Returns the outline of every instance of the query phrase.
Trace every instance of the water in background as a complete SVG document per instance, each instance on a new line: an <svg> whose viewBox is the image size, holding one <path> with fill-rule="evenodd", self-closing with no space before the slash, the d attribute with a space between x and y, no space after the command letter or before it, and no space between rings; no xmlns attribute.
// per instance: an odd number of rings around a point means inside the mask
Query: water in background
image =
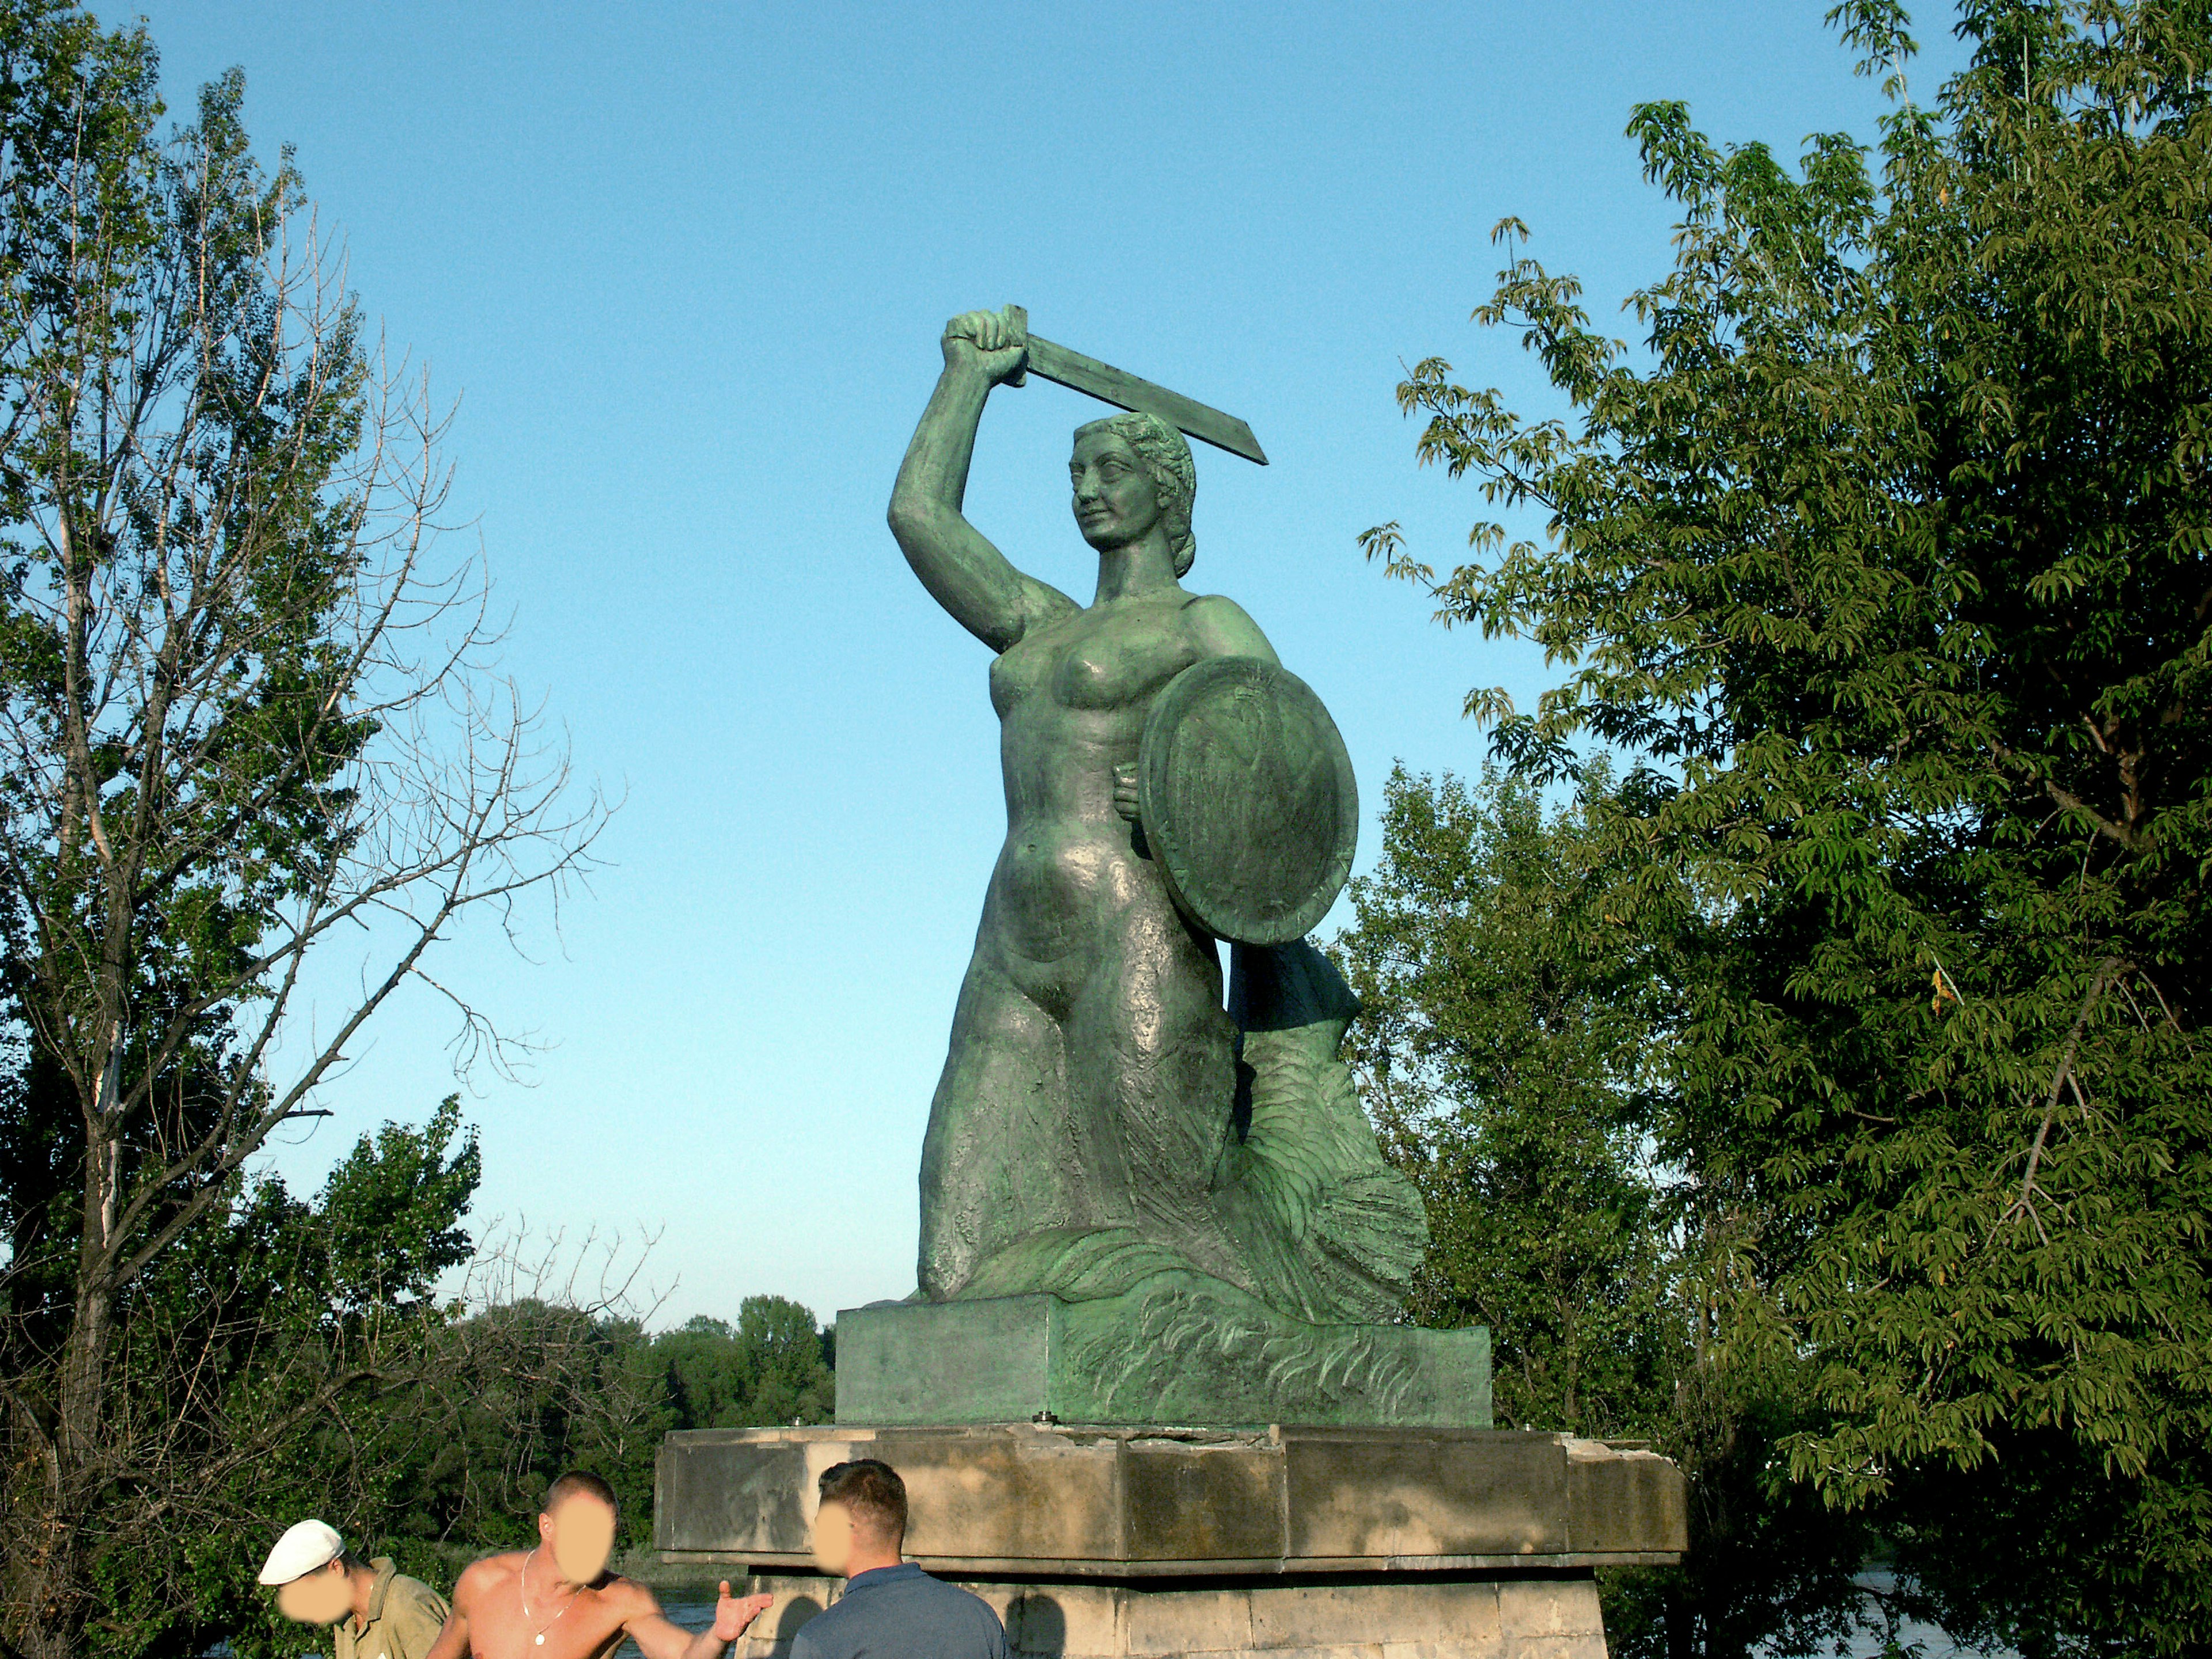
<svg viewBox="0 0 2212 1659"><path fill-rule="evenodd" d="M2002 1649L1989 1652L1958 1645L1946 1633L1931 1626L1908 1621L1899 1632L1899 1641L1909 1654L1918 1644L1918 1659L2019 1659L2010 1650ZM665 1616L690 1633L706 1630L713 1623L714 1602L665 1601ZM1877 1638L1863 1633L1845 1650L1845 1659L1879 1659L1883 1649ZM1877 1569L1862 1577L1870 1587L1888 1589L1887 1573ZM635 1644L625 1638L613 1659L643 1659Z"/></svg>
<svg viewBox="0 0 2212 1659"><path fill-rule="evenodd" d="M710 1627L714 1615L714 1603L711 1601L695 1602L663 1600L662 1612L670 1620L689 1633L696 1634ZM644 1659L634 1641L626 1637L612 1655L612 1659Z"/></svg>
<svg viewBox="0 0 2212 1659"><path fill-rule="evenodd" d="M1986 1650L1965 1646L1935 1626L1906 1620L1899 1631L1897 1639L1902 1652L1917 1655L1917 1659L2020 1659L2008 1647ZM1884 1650L1879 1638L1861 1631L1844 1651L1844 1659L1879 1659ZM1887 1568L1872 1568L1856 1576L1856 1582L1879 1594L1888 1594L1894 1587L1893 1577Z"/></svg>

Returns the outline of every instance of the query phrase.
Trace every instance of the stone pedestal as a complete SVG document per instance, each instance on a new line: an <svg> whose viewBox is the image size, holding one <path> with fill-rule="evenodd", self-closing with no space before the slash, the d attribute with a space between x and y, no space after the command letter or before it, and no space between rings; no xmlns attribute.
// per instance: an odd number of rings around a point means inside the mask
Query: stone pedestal
<svg viewBox="0 0 2212 1659"><path fill-rule="evenodd" d="M1249 1298L1189 1294L1170 1276L1127 1296L1078 1303L1044 1294L933 1304L888 1304L839 1312L836 1325L836 1419L874 1425L1028 1422L1043 1414L1069 1424L1264 1425L1275 1421L1401 1427L1487 1427L1491 1420L1490 1335L1486 1328L1439 1331L1405 1325L1314 1324L1288 1318Z"/></svg>
<svg viewBox="0 0 2212 1659"><path fill-rule="evenodd" d="M709 1431L671 1434L659 1458L654 1540L665 1562L743 1571L778 1600L757 1626L748 1659L782 1653L804 1621L834 1600L842 1584L812 1572L807 1547L818 1473L852 1456L878 1456L900 1470L910 1495L909 1559L985 1597L1002 1613L1017 1652L1065 1659L1109 1656L1268 1654L1371 1659L1604 1659L1593 1571L1597 1565L1671 1563L1686 1546L1680 1474L1665 1459L1559 1435L1451 1429L1273 1428L1252 1431L1018 1425Z"/></svg>

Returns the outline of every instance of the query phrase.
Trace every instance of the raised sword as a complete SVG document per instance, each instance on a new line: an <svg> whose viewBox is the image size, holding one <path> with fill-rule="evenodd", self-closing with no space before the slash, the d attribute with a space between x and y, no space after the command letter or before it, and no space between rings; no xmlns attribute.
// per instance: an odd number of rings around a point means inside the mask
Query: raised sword
<svg viewBox="0 0 2212 1659"><path fill-rule="evenodd" d="M1063 346L1027 333L1027 313L1023 307L1008 305L1003 313L1026 334L1024 370L1127 410L1148 412L1170 422L1184 434L1265 466L1268 459L1246 422ZM1020 386L1025 376L1017 373L1008 383Z"/></svg>

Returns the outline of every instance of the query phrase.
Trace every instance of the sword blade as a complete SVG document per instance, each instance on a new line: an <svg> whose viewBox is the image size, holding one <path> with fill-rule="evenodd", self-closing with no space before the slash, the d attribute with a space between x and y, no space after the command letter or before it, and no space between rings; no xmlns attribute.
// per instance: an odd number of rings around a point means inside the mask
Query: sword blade
<svg viewBox="0 0 2212 1659"><path fill-rule="evenodd" d="M1059 344L1029 335L1026 368L1042 377L1126 410L1152 413L1172 423L1186 434L1265 466L1268 460L1247 422Z"/></svg>

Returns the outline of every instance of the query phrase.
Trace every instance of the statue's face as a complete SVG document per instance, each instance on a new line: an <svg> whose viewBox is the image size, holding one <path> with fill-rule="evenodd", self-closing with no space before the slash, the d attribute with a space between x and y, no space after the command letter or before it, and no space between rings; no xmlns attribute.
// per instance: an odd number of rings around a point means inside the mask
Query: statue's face
<svg viewBox="0 0 2212 1659"><path fill-rule="evenodd" d="M351 1586L342 1561L337 1560L282 1585L277 1591L277 1607L288 1618L305 1624L319 1626L332 1625L351 1611Z"/></svg>
<svg viewBox="0 0 2212 1659"><path fill-rule="evenodd" d="M1161 509L1152 482L1133 449L1119 434L1108 432L1079 435L1070 465L1074 515L1084 538L1100 552L1139 542L1160 520Z"/></svg>

